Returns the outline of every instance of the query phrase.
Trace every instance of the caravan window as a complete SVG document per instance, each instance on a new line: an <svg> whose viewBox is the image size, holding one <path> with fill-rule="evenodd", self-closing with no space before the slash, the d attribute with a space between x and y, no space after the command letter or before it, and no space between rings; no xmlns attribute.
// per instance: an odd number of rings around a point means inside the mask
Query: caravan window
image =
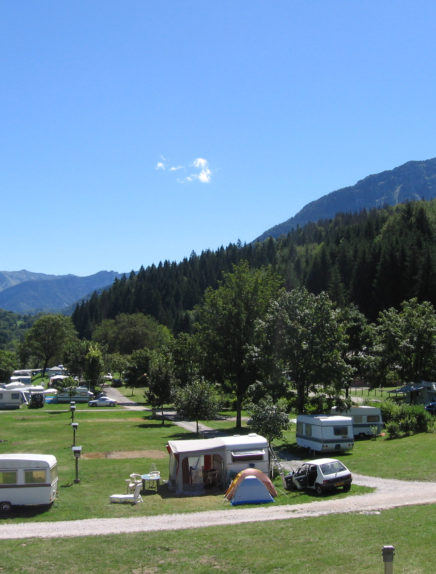
<svg viewBox="0 0 436 574"><path fill-rule="evenodd" d="M3 399L3 393L0 393L0 399Z"/></svg>
<svg viewBox="0 0 436 574"><path fill-rule="evenodd" d="M312 436L312 425L308 423L307 422L305 426L306 434L308 437Z"/></svg>
<svg viewBox="0 0 436 574"><path fill-rule="evenodd" d="M17 475L16 471L0 471L0 484L6 485L7 484L16 484L17 482Z"/></svg>
<svg viewBox="0 0 436 574"><path fill-rule="evenodd" d="M299 421L297 421L297 433L302 434L303 432L303 423Z"/></svg>
<svg viewBox="0 0 436 574"><path fill-rule="evenodd" d="M43 483L47 482L46 481L46 474L45 470L27 470L24 472L25 482L26 484Z"/></svg>
<svg viewBox="0 0 436 574"><path fill-rule="evenodd" d="M345 426L335 426L334 429L334 435L337 436L348 436L348 428Z"/></svg>
<svg viewBox="0 0 436 574"><path fill-rule="evenodd" d="M12 393L11 396L11 398L15 400L20 398L20 394L18 393Z"/></svg>
<svg viewBox="0 0 436 574"><path fill-rule="evenodd" d="M368 415L367 420L368 423L377 423L381 420L380 419L379 415Z"/></svg>
<svg viewBox="0 0 436 574"><path fill-rule="evenodd" d="M354 415L353 417L354 423L362 423L363 421L363 416L361 415Z"/></svg>

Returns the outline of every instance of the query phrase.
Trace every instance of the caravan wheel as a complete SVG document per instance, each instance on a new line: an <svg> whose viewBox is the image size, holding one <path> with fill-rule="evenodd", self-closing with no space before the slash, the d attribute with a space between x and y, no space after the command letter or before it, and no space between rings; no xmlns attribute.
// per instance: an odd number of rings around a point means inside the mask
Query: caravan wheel
<svg viewBox="0 0 436 574"><path fill-rule="evenodd" d="M2 513L6 513L10 511L11 509L11 505L9 502L3 501L5 502L0 502L0 512Z"/></svg>

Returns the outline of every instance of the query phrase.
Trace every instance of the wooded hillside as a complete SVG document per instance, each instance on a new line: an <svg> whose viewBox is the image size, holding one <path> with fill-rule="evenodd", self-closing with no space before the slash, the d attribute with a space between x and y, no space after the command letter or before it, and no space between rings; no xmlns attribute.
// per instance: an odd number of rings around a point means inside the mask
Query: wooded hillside
<svg viewBox="0 0 436 574"><path fill-rule="evenodd" d="M94 329L103 319L114 318L121 313L144 313L152 316L175 332L190 331L190 312L200 300L207 287L216 287L224 272L231 271L234 264L246 259L252 269L268 265L283 277L287 289L304 286L314 293L327 291L332 299L339 304L355 303L368 318L373 320L381 310L391 306L398 307L402 301L413 297L436 304L436 200L428 202L412 202L389 208L356 214L340 214L333 219L310 224L294 230L282 238L243 245L232 244L214 251L206 251L198 255L194 253L179 263L166 261L140 270L116 281L111 288L100 294L94 293L89 300L78 305L73 313L72 320L81 337L90 338Z"/></svg>

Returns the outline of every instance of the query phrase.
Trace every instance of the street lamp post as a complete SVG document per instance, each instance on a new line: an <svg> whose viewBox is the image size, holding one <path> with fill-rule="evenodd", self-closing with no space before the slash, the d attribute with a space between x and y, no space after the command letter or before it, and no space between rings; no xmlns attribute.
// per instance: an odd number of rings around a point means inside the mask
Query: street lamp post
<svg viewBox="0 0 436 574"><path fill-rule="evenodd" d="M77 445L76 444L76 432L78 429L79 423L77 422L72 422L71 425L73 429L73 446Z"/></svg>
<svg viewBox="0 0 436 574"><path fill-rule="evenodd" d="M382 553L384 565L384 573L387 574L393 574L393 564L395 551L395 547L390 545L391 546L384 546L382 550Z"/></svg>
<svg viewBox="0 0 436 574"><path fill-rule="evenodd" d="M76 408L75 401L71 401L70 403L71 419L73 423L74 421L74 417Z"/></svg>
<svg viewBox="0 0 436 574"><path fill-rule="evenodd" d="M79 466L78 462L81 455L82 447L80 446L73 446L72 449L75 459L75 476L74 483L80 483L79 474Z"/></svg>

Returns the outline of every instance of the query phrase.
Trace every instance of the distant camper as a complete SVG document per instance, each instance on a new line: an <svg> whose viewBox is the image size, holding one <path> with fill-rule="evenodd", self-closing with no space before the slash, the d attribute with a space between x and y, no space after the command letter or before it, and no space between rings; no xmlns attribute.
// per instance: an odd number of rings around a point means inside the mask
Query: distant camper
<svg viewBox="0 0 436 574"><path fill-rule="evenodd" d="M55 500L58 482L57 465L57 459L54 455L32 454L0 454L0 512L8 512L13 505L49 505Z"/></svg>
<svg viewBox="0 0 436 574"><path fill-rule="evenodd" d="M89 391L87 387L78 386L70 389L65 389L57 394L54 402L61 403L69 403L70 401L74 401L78 403L86 403L93 398L94 394Z"/></svg>
<svg viewBox="0 0 436 574"><path fill-rule="evenodd" d="M383 423L381 411L380 407L364 406L356 406L344 411L341 411L334 407L330 410L332 415L339 415L350 416L353 421L353 429L354 437L358 437L361 438L373 436L375 428L378 435L380 433L383 427Z"/></svg>
<svg viewBox="0 0 436 574"><path fill-rule="evenodd" d="M14 389L10 389L0 388L0 410L6 410L19 409L23 404L27 404L26 394L23 390L18 388Z"/></svg>
<svg viewBox="0 0 436 574"><path fill-rule="evenodd" d="M312 415L299 415L297 418L297 426L296 437L298 446L318 452L341 452L351 450L354 445L354 440L352 418L344 416Z"/></svg>

